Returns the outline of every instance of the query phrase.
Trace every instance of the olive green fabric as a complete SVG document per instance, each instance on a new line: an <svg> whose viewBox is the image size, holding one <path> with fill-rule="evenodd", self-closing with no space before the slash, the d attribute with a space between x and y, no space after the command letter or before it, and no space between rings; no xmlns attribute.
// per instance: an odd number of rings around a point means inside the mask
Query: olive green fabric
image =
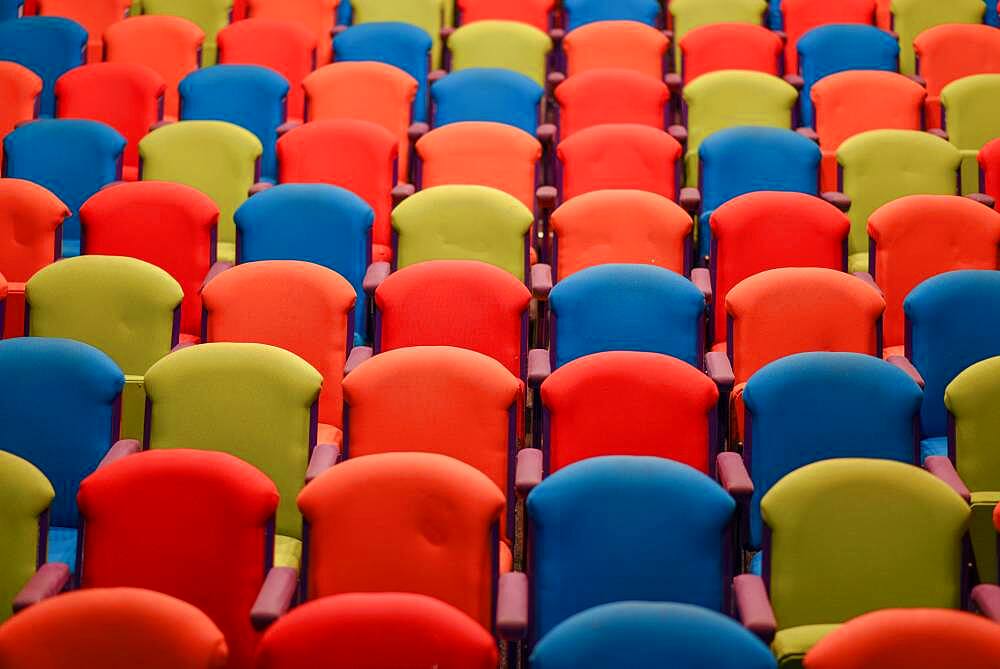
<svg viewBox="0 0 1000 669"><path fill-rule="evenodd" d="M448 39L448 45L451 55L451 72L471 68L496 68L512 70L532 79L541 86L545 87L548 55L552 48L552 41L546 33L532 26L512 21L482 20L459 27Z"/></svg>
<svg viewBox="0 0 1000 669"><path fill-rule="evenodd" d="M739 70L724 70L700 76L684 88L683 95L687 107L688 137L686 160L687 185L696 187L699 178L698 151L703 140L716 131L737 126L763 126L789 129L792 124L792 110L798 98L798 93L795 88L780 78L765 73Z"/></svg>
<svg viewBox="0 0 1000 669"><path fill-rule="evenodd" d="M248 197L248 191L255 181L258 161L264 151L260 140L252 133L236 125L220 121L183 121L159 128L142 139L139 144L143 180L156 180L180 183L196 188L210 197L220 209L218 228L218 260L232 263L235 259L235 235L234 212Z"/></svg>
<svg viewBox="0 0 1000 669"><path fill-rule="evenodd" d="M39 470L28 462L7 452L0 451L0 624L10 616L13 599L37 569L40 531L39 519L54 499L55 492L51 484Z"/></svg>
<svg viewBox="0 0 1000 669"><path fill-rule="evenodd" d="M122 438L141 439L145 400L142 390L142 377L150 366L168 353L176 343L175 323L183 295L183 289L167 272L149 263L126 257L88 255L63 260L41 269L26 283L26 301L30 309L29 336L71 338L92 345L110 356L127 376L122 402Z"/></svg>
<svg viewBox="0 0 1000 669"><path fill-rule="evenodd" d="M900 47L899 61L901 74L915 74L915 53L912 43L920 33L934 26L951 23L981 23L986 8L983 0L943 0L934 2L926 0L892 0L891 7L893 18L893 30L897 34Z"/></svg>
<svg viewBox="0 0 1000 669"><path fill-rule="evenodd" d="M972 516L970 526L970 532L975 562L978 571L980 583L998 583L997 544L997 531L993 522L993 513L995 508L1000 501L1000 491L972 492Z"/></svg>
<svg viewBox="0 0 1000 669"><path fill-rule="evenodd" d="M217 33L228 25L233 5L233 0L141 0L142 13L156 15L168 15L182 17L198 25L205 32L205 39L202 50L202 66L207 67L217 63L217 46L216 39Z"/></svg>
<svg viewBox="0 0 1000 669"><path fill-rule="evenodd" d="M813 463L786 476L763 497L761 504L763 520L771 530L770 557L770 596L780 630L809 625L840 623L870 611L885 608L959 608L961 597L962 544L971 514L968 505L951 488L923 469L894 461L843 459Z"/></svg>
<svg viewBox="0 0 1000 669"><path fill-rule="evenodd" d="M434 69L441 67L441 54L442 48L440 34L444 18L450 26L454 18L450 15L454 8L448 8L453 0L351 0L353 11L353 24L377 22L399 22L412 24L422 29L432 37L432 61Z"/></svg>
<svg viewBox="0 0 1000 669"><path fill-rule="evenodd" d="M397 264L400 269L423 261L447 259L478 260L503 268L523 281L525 277L526 238L533 221L533 213L516 198L504 192L483 186L463 185L448 185L426 189L408 198L393 211L392 224L398 236Z"/></svg>
<svg viewBox="0 0 1000 669"><path fill-rule="evenodd" d="M833 625L808 625L790 628L779 631L775 636L772 646L772 651L778 661L779 669L801 669L803 660L807 652L824 637L840 626L835 624Z"/></svg>
<svg viewBox="0 0 1000 669"><path fill-rule="evenodd" d="M962 152L962 194L978 192L980 188L979 177L978 151L989 141L1000 136L1000 74L979 74L959 79L944 87L940 96L945 116L950 142Z"/></svg>
<svg viewBox="0 0 1000 669"><path fill-rule="evenodd" d="M667 7L673 19L674 36L672 48L674 49L674 61L680 69L679 43L688 32L701 26L719 23L743 23L761 25L768 6L767 0L671 0Z"/></svg>
<svg viewBox="0 0 1000 669"><path fill-rule="evenodd" d="M178 350L161 360L147 372L145 382L150 405L148 447L153 449L182 448L221 451L236 456L257 467L275 483L281 497L277 518L277 533L301 540L301 518L296 506L296 497L303 485L312 443L313 407L318 399L322 382L320 373L299 357L285 350L261 344L243 343L209 343Z"/></svg>
<svg viewBox="0 0 1000 669"><path fill-rule="evenodd" d="M851 223L849 238L850 271L867 271L869 243L867 228L869 216L882 205L907 195L921 194L954 195L958 188L958 172L962 158L960 152L946 140L928 133L911 130L873 130L856 135L843 142L837 152L837 160L842 170L842 191L851 198L851 207L848 213Z"/></svg>

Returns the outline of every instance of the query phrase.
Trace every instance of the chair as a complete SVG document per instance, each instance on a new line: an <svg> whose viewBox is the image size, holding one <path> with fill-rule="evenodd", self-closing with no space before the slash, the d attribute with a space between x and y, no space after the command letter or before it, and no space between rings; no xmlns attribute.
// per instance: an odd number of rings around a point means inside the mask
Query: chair
<svg viewBox="0 0 1000 669"><path fill-rule="evenodd" d="M3 0L0 4L0 20L17 19L21 16L23 0Z"/></svg>
<svg viewBox="0 0 1000 669"><path fill-rule="evenodd" d="M676 63L680 63L680 52L678 46L690 32L699 27L715 24L730 23L762 25L767 5L765 0L670 0L667 9L671 17L674 33L674 58Z"/></svg>
<svg viewBox="0 0 1000 669"><path fill-rule="evenodd" d="M549 55L553 47L552 41L544 31L529 25L513 21L485 20L466 24L456 29L448 38L446 45L451 71L455 72L471 68L501 68L513 70L531 78L540 85L545 86Z"/></svg>
<svg viewBox="0 0 1000 669"><path fill-rule="evenodd" d="M639 124L663 130L668 126L670 93L665 83L634 70L602 68L587 71L571 77L557 87L555 92L559 115L560 137L566 139L587 128L603 124Z"/></svg>
<svg viewBox="0 0 1000 669"><path fill-rule="evenodd" d="M253 65L267 67L281 75L288 84L286 115L289 121L303 121L305 107L305 98L301 84L304 78L317 67L317 37L304 27L291 21L272 18L253 18L234 22L218 33L218 63L224 64Z"/></svg>
<svg viewBox="0 0 1000 669"><path fill-rule="evenodd" d="M20 614L0 631L0 666L8 667L21 666L39 669L67 669L84 666L101 666L110 669L124 669L139 666L149 669L223 669L229 663L225 638L209 617L190 604L159 593L134 588L84 590L60 595L37 605Z"/></svg>
<svg viewBox="0 0 1000 669"><path fill-rule="evenodd" d="M898 34L899 45L904 45L900 52L900 72L908 75L917 73L915 52L912 46L919 35L928 29L941 24L981 24L985 11L984 3L980 0L958 0L944 4L919 0L892 0L889 10L892 30Z"/></svg>
<svg viewBox="0 0 1000 669"><path fill-rule="evenodd" d="M204 32L204 43L202 49L202 65L209 66L217 63L217 49L216 34L229 24L233 0L142 0L142 14L177 16L188 20L197 25Z"/></svg>
<svg viewBox="0 0 1000 669"><path fill-rule="evenodd" d="M85 63L87 40L86 30L76 22L66 18L32 16L0 23L0 61L11 61L19 64L34 72L44 82L39 99L38 116L51 118L55 110L55 97L54 92L56 80L64 73Z"/></svg>
<svg viewBox="0 0 1000 669"><path fill-rule="evenodd" d="M1000 141L995 140L991 140L979 151L978 158L981 190L982 190L992 197L1000 196Z"/></svg>
<svg viewBox="0 0 1000 669"><path fill-rule="evenodd" d="M103 34L108 27L128 16L131 4L131 0L103 0L99 2L88 0L37 0L37 15L56 16L73 20L87 30L89 36L87 48L87 62L98 63L103 59Z"/></svg>
<svg viewBox="0 0 1000 669"><path fill-rule="evenodd" d="M781 7L783 29L787 37L785 48L785 73L795 73L799 71L799 40L813 29L819 27L825 27L829 24L872 26L875 22L876 0L845 0L835 3L830 3L814 0L782 0ZM844 50L848 53L857 53L849 47ZM842 41L839 46L847 47Z"/></svg>
<svg viewBox="0 0 1000 669"><path fill-rule="evenodd" d="M661 80L668 70L667 64L669 40L664 33L647 24L630 20L592 22L572 31L562 41L562 50L565 55L567 76L571 77L594 69L611 68L632 70Z"/></svg>
<svg viewBox="0 0 1000 669"><path fill-rule="evenodd" d="M25 283L35 272L57 260L61 254L61 226L71 213L62 201L44 188L32 182L16 179L0 179L0 240L6 240L0 246L0 273L8 282L4 308L5 312L3 338L19 337L24 334L25 294Z"/></svg>
<svg viewBox="0 0 1000 669"><path fill-rule="evenodd" d="M179 96L177 90L180 81L189 73L201 67L203 43L206 35L198 26L183 18L170 16L147 16L132 17L114 24L107 29L104 36L105 61L115 63L134 63L146 65L157 72L165 82L164 115L167 120L176 120L179 113Z"/></svg>
<svg viewBox="0 0 1000 669"><path fill-rule="evenodd" d="M454 9L454 4L440 0L351 0L352 22L356 25L377 22L399 22L408 23L424 30L432 38L431 64L433 68L441 67L442 51L441 31L444 26L451 25L449 5Z"/></svg>
<svg viewBox="0 0 1000 669"><path fill-rule="evenodd" d="M115 129L127 142L123 159L122 178L127 181L135 181L138 176L138 143L149 131L153 125L163 120L165 85L163 79L153 70L143 65L132 63L95 63L70 70L57 81L55 90L56 102L55 117L99 121Z"/></svg>
<svg viewBox="0 0 1000 669"><path fill-rule="evenodd" d="M231 262L235 259L235 227L233 223L233 213L247 198L250 187L257 181L262 144L251 132L230 123L221 121L184 121L162 127L150 133L138 144L142 168L140 179L166 181L183 184L200 190L212 199L220 210L217 239L217 260Z"/></svg>
<svg viewBox="0 0 1000 669"><path fill-rule="evenodd" d="M298 669L326 661L329 666L345 669L350 667L404 666L408 663L445 669L495 669L498 661L496 643L490 634L466 614L436 599L422 595L401 593L358 593L329 596L299 606L278 621L264 636L259 647L256 669Z"/></svg>
<svg viewBox="0 0 1000 669"><path fill-rule="evenodd" d="M584 25L600 21L617 20L627 20L639 22L654 26L661 22L662 7L654 0L624 0L612 3L608 3L601 0L565 0L562 7L565 21L565 28L568 33Z"/></svg>
<svg viewBox="0 0 1000 669"><path fill-rule="evenodd" d="M450 74L435 82L431 88L431 125L438 127L451 123L469 121L496 122L511 125L533 135L542 121L540 108L545 90L529 78L512 71L495 68L479 69L469 69Z"/></svg>
<svg viewBox="0 0 1000 669"><path fill-rule="evenodd" d="M689 30L679 44L679 70L682 84L686 85L701 75L722 70L752 70L779 77L783 70L783 45L780 37L757 23L711 23Z"/></svg>
<svg viewBox="0 0 1000 669"><path fill-rule="evenodd" d="M349 12L351 4L348 0L246 0L247 11L249 18L259 18L296 23L309 31L316 39L316 65L324 65L330 62L331 52L330 35L335 25L337 12L346 7Z"/></svg>
<svg viewBox="0 0 1000 669"><path fill-rule="evenodd" d="M53 487L37 468L25 460L4 451L0 451L0 505L0 530L5 548L0 554L0 621L4 621L10 616L13 599L22 586L30 579L44 558L46 547L46 526L49 507L55 495ZM7 629L6 624L1 629Z"/></svg>
<svg viewBox="0 0 1000 669"><path fill-rule="evenodd" d="M79 255L80 250L80 234L79 209L88 198L103 187L122 178L122 158L127 142L118 132L102 123L89 120L47 119L24 125L7 135L4 141L4 177L28 180L45 187L65 203L73 214L63 222L61 255L67 257Z"/></svg>
<svg viewBox="0 0 1000 669"><path fill-rule="evenodd" d="M982 191L978 158L980 152L994 137L1000 137L1000 124L996 123L995 116L989 112L1000 93L1000 74L978 74L959 79L945 86L941 93L941 111L942 125L947 127L949 141L961 151L963 157L962 170L962 193L967 194Z"/></svg>
<svg viewBox="0 0 1000 669"><path fill-rule="evenodd" d="M23 122L35 119L38 109L38 100L42 90L42 80L31 70L17 63L6 61L0 61L0 87L5 103L0 111L0 138L7 135ZM3 159L2 141L0 141L0 164Z"/></svg>
<svg viewBox="0 0 1000 669"><path fill-rule="evenodd" d="M496 0L456 0L456 24L465 24L481 20L489 20L493 19L518 21L546 31L551 27L551 13L555 4L553 0L522 0L497 2Z"/></svg>

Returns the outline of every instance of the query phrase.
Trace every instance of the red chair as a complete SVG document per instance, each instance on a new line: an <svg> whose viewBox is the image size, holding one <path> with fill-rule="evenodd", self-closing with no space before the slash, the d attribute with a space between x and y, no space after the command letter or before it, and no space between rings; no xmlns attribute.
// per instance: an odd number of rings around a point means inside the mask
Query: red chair
<svg viewBox="0 0 1000 669"><path fill-rule="evenodd" d="M639 124L663 130L667 127L670 93L664 82L633 70L602 68L589 70L571 77L557 87L555 93L557 102L561 138L568 139L581 130L601 124Z"/></svg>
<svg viewBox="0 0 1000 669"><path fill-rule="evenodd" d="M995 201L1000 201L1000 138L986 143L978 153L978 160L980 167L980 175L981 191L993 197Z"/></svg>
<svg viewBox="0 0 1000 669"><path fill-rule="evenodd" d="M595 69L613 68L631 70L661 80L668 70L664 61L668 56L669 39L663 32L643 23L632 21L599 21L584 25L569 32L561 43L566 62L566 75L570 77Z"/></svg>
<svg viewBox="0 0 1000 669"><path fill-rule="evenodd" d="M3 159L3 138L20 123L36 118L38 111L38 102L43 86L41 78L28 68L13 62L0 61L0 96L5 101L0 107L0 164Z"/></svg>
<svg viewBox="0 0 1000 669"><path fill-rule="evenodd" d="M943 124L940 96L943 88L953 81L970 75L1000 72L1000 32L993 26L969 24L944 24L922 31L914 41L917 74L925 80L927 92L926 111L926 128L942 128Z"/></svg>
<svg viewBox="0 0 1000 669"><path fill-rule="evenodd" d="M159 74L145 65L121 62L117 63L96 63L71 70L58 79L55 89L56 101L56 118L88 119L102 122L114 128L128 141L124 154L122 176L125 181L135 181L138 177L139 156L138 143L150 130L153 125L163 120L165 82Z"/></svg>
<svg viewBox="0 0 1000 669"><path fill-rule="evenodd" d="M237 0L234 4L234 21L247 17L271 19L297 23L315 36L316 41L318 65L324 65L330 62L332 49L331 31L333 30L339 5L350 0ZM244 7L246 12L239 15Z"/></svg>
<svg viewBox="0 0 1000 669"><path fill-rule="evenodd" d="M686 85L702 74L729 69L753 70L778 76L783 72L783 43L780 37L773 32L759 25L739 23L721 23L698 27L688 32L679 42L680 52L680 83Z"/></svg>
<svg viewBox="0 0 1000 669"><path fill-rule="evenodd" d="M781 9L784 20L784 31L787 36L785 47L785 72L791 74L798 73L798 54L796 46L799 38L811 29L823 25L836 23L840 24L853 23L873 25L876 19L876 0L839 0L832 2L825 0L782 0Z"/></svg>
<svg viewBox="0 0 1000 669"><path fill-rule="evenodd" d="M550 15L553 10L555 4L554 0L456 0L456 6L457 12L456 23L465 24L481 20L501 20L516 21L528 24L544 31L548 31L551 23Z"/></svg>
<svg viewBox="0 0 1000 669"><path fill-rule="evenodd" d="M86 29L89 35L87 50L87 63L99 63L103 58L104 52L103 36L106 30L113 24L123 20L128 16L132 0L37 0L37 14L41 15L65 17L74 20Z"/></svg>

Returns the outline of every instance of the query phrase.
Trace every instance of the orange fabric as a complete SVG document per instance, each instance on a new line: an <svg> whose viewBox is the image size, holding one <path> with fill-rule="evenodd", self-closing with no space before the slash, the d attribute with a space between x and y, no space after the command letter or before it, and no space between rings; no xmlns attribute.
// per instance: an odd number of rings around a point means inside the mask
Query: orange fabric
<svg viewBox="0 0 1000 669"><path fill-rule="evenodd" d="M103 58L103 35L109 26L125 19L128 15L132 0L37 0L38 14L43 15L64 17L74 20L87 30L89 36L87 50L87 63L99 63Z"/></svg>
<svg viewBox="0 0 1000 669"><path fill-rule="evenodd" d="M670 95L667 86L661 81L632 70L604 68L587 71L569 78L556 88L555 95L559 106L560 136L564 139L572 137L577 132L596 125L612 123L625 124L639 124L663 130L665 126L665 111Z"/></svg>
<svg viewBox="0 0 1000 669"><path fill-rule="evenodd" d="M391 227L392 191L395 183L398 143L394 136L375 123L347 118L338 120L310 122L285 134L277 141L278 179L280 183L326 183L346 188L363 199L373 208L375 215L372 233L374 244L389 247L391 243Z"/></svg>
<svg viewBox="0 0 1000 669"><path fill-rule="evenodd" d="M850 228L848 216L816 196L787 192L755 192L731 200L714 211L710 221L715 246L712 257L714 285L713 340L717 344L726 342L727 332L726 297L733 288L746 278L767 270L783 267L818 267L842 271L846 269L845 249Z"/></svg>
<svg viewBox="0 0 1000 669"><path fill-rule="evenodd" d="M568 33L562 43L566 59L566 72L569 77L595 69L611 68L628 69L661 80L664 74L664 56L669 45L669 41L662 31L635 21L599 21L582 26Z"/></svg>
<svg viewBox="0 0 1000 669"><path fill-rule="evenodd" d="M7 668L21 667L35 669L135 669L224 669L227 665L227 648L222 634L206 615L190 604L156 592L129 588L112 588L74 591L56 596L31 607L10 620L0 630L0 666Z"/></svg>
<svg viewBox="0 0 1000 669"><path fill-rule="evenodd" d="M335 24L336 15L339 4L338 0L243 0L247 6L247 13L250 18L264 18L297 23L308 30L315 36L317 52L317 65L324 65L330 62L332 49L331 32Z"/></svg>
<svg viewBox="0 0 1000 669"><path fill-rule="evenodd" d="M989 142L980 150L978 158L984 190L988 194L1000 202L1000 138Z"/></svg>
<svg viewBox="0 0 1000 669"><path fill-rule="evenodd" d="M852 23L874 25L876 16L876 0L838 0L834 3L827 0L782 0L781 8L784 19L784 30L787 36L785 48L785 72L798 73L798 61L797 42L806 32L818 26L829 24L848 24Z"/></svg>
<svg viewBox="0 0 1000 669"><path fill-rule="evenodd" d="M399 143L399 181L408 182L409 148L408 128L411 122L411 111L418 87L416 80L404 71L387 64L375 62L339 62L322 67L305 78L303 82L306 98L306 120L354 119L370 121L382 126L396 137Z"/></svg>
<svg viewBox="0 0 1000 669"><path fill-rule="evenodd" d="M942 128L942 111L940 96L942 89L953 81L975 74L1000 73L1000 31L991 26L976 24L944 24L925 30L914 41L914 48L918 61L918 73L925 79L928 96L926 103L926 128Z"/></svg>
<svg viewBox="0 0 1000 669"><path fill-rule="evenodd" d="M502 190L517 198L530 210L535 210L536 170L542 155L542 148L538 140L522 130L505 124L485 122L460 122L445 125L428 133L417 142L416 149L422 163L422 188L456 184L482 185Z"/></svg>
<svg viewBox="0 0 1000 669"><path fill-rule="evenodd" d="M876 23L879 28L888 31L892 31L893 20L891 8L891 0L876 0Z"/></svg>
<svg viewBox="0 0 1000 669"><path fill-rule="evenodd" d="M183 18L163 15L132 17L114 24L105 32L105 62L126 62L144 64L159 73L166 85L164 105L164 115L172 120L178 117L179 98L177 90L178 84L185 76L200 66L200 50L205 37L203 32L197 25Z"/></svg>
<svg viewBox="0 0 1000 669"><path fill-rule="evenodd" d="M557 263L554 279L561 280L583 269L600 264L617 263L652 264L684 274L692 226L691 216L676 204L657 194L635 190L603 190L580 195L562 205L552 214L551 223L557 245Z"/></svg>
<svg viewBox="0 0 1000 669"><path fill-rule="evenodd" d="M824 77L811 88L811 95L815 110L815 128L819 137L823 156L821 186L822 191L839 191L836 153L841 143L855 135L869 130L886 129L919 130L923 129L923 107L927 94L924 88L910 79L897 73L877 71L846 71Z"/></svg>
<svg viewBox="0 0 1000 669"><path fill-rule="evenodd" d="M589 128L560 143L557 150L559 160L562 164L562 195L564 201L587 192L610 189L637 189L659 194L672 200L676 200L680 175L678 162L682 153L682 146L665 132L648 126L629 124L608 124Z"/></svg>
<svg viewBox="0 0 1000 669"><path fill-rule="evenodd" d="M732 321L732 344L730 353L737 383L744 383L756 371L770 362L795 353L815 351L842 351L881 356L877 345L879 321L885 308L885 302L876 290L859 279L847 273L823 268L782 268L769 270L746 279L730 290L726 298L727 311Z"/></svg>
<svg viewBox="0 0 1000 669"><path fill-rule="evenodd" d="M1000 213L967 198L957 196L911 195L888 203L874 212L868 220L868 233L875 247L874 277L883 291L887 303L884 324L884 337L886 346L903 345L905 320L902 304L911 290L928 278L948 271L966 269L997 269L1000 240Z"/></svg>
<svg viewBox="0 0 1000 669"><path fill-rule="evenodd" d="M679 43L682 61L681 70L684 83L689 83L701 75L721 70L736 69L757 71L777 76L781 74L783 43L779 36L760 25L737 23L721 23L702 26L688 32Z"/></svg>
<svg viewBox="0 0 1000 669"><path fill-rule="evenodd" d="M316 68L317 56L317 41L315 35L299 24L283 20L260 18L254 18L235 22L220 31L217 36L219 64L250 64L268 67L282 75L290 83L287 99L287 121L300 121L304 118L305 98L301 81Z"/></svg>
<svg viewBox="0 0 1000 669"><path fill-rule="evenodd" d="M3 138L21 122L36 118L36 103L43 87L43 82L33 71L17 63L6 61L0 61L0 99L4 100L0 108L0 162L3 158Z"/></svg>
<svg viewBox="0 0 1000 669"><path fill-rule="evenodd" d="M457 0L456 5L460 15L461 23L466 24L481 20L502 20L515 21L528 24L547 32L550 27L549 13L553 10L554 0Z"/></svg>
<svg viewBox="0 0 1000 669"><path fill-rule="evenodd" d="M459 609L490 629L493 609L493 588L497 573L494 563L497 547L493 531L505 507L504 495L483 473L453 458L425 453L391 453L351 459L330 469L307 486L298 496L298 505L310 527L307 582L309 599L351 592L408 592L432 596Z"/></svg>

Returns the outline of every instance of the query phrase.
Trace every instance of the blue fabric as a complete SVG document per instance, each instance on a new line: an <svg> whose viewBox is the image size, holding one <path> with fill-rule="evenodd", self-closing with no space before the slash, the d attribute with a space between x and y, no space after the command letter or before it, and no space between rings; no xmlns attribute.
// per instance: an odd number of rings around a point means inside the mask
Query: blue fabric
<svg viewBox="0 0 1000 669"><path fill-rule="evenodd" d="M711 243L710 216L715 209L737 196L756 191L780 191L818 194L820 167L823 154L816 143L789 129L762 127L734 127L715 132L704 140L699 148L700 184L703 200L703 212L699 220L699 255L706 258L710 253Z"/></svg>
<svg viewBox="0 0 1000 669"><path fill-rule="evenodd" d="M801 75L805 83L800 96L801 126L815 127L815 118L811 95L811 87L821 79L829 75L848 70L864 70L899 71L899 42L889 33L870 25L854 24L829 24L812 29L802 36L797 43Z"/></svg>
<svg viewBox="0 0 1000 669"><path fill-rule="evenodd" d="M770 0L767 14L769 26L771 30L783 30L784 24L783 15L781 9L782 0Z"/></svg>
<svg viewBox="0 0 1000 669"><path fill-rule="evenodd" d="M375 22L353 26L335 37L333 41L334 57L335 61L373 61L385 63L396 67L411 75L420 85L413 105L412 117L415 122L427 122L428 100L427 96L430 55L432 40L424 30L413 25L399 22Z"/></svg>
<svg viewBox="0 0 1000 669"><path fill-rule="evenodd" d="M0 22L0 60L16 62L35 72L43 81L43 89L40 99L40 115L44 117L54 117L55 107L54 87L58 77L69 70L85 63L85 51L88 40L88 33L81 25L69 19L57 17L40 17L34 16L19 19Z"/></svg>
<svg viewBox="0 0 1000 669"><path fill-rule="evenodd" d="M994 27L1000 27L1000 16L998 13L997 2L990 0L985 0L986 4L986 10L984 18L984 23Z"/></svg>
<svg viewBox="0 0 1000 669"><path fill-rule="evenodd" d="M567 32L586 24L600 21L617 20L631 20L657 27L662 7L658 0L564 0L563 5L566 17Z"/></svg>
<svg viewBox="0 0 1000 669"><path fill-rule="evenodd" d="M700 607L677 603L621 602L595 607L570 618L551 631L534 649L530 662L532 669L695 669L775 669L776 660L766 645L755 636L729 617Z"/></svg>
<svg viewBox="0 0 1000 669"><path fill-rule="evenodd" d="M47 539L47 558L49 562L58 562L68 564L71 571L75 573L77 550L78 529L74 528L51 527Z"/></svg>
<svg viewBox="0 0 1000 669"><path fill-rule="evenodd" d="M470 68L447 75L431 87L431 95L435 108L433 122L435 127L463 121L486 121L502 123L514 126L534 136L539 124L539 108L544 92L543 88L527 76L512 71L495 68Z"/></svg>
<svg viewBox="0 0 1000 669"><path fill-rule="evenodd" d="M762 576L763 568L763 559L764 555L763 551L757 551L752 557L749 566L749 573L758 576Z"/></svg>
<svg viewBox="0 0 1000 669"><path fill-rule="evenodd" d="M228 122L242 127L256 135L263 145L261 161L261 175L265 180L275 181L277 174L276 144L278 127L286 121L286 102L289 86L284 77L269 68L252 65L214 65L194 71L179 83L180 120L211 120Z"/></svg>
<svg viewBox="0 0 1000 669"><path fill-rule="evenodd" d="M751 377L745 387L743 398L746 407L748 427L744 453L749 452L751 477L755 485L750 505L750 546L758 549L762 543L763 527L760 511L760 499L785 475L808 464L821 460L839 458L880 458L916 464L918 439L916 422L922 398L920 387L903 371L876 357L852 353L815 352L792 355L767 365Z"/></svg>
<svg viewBox="0 0 1000 669"><path fill-rule="evenodd" d="M921 440L921 464L927 457L936 456L949 456L949 446L947 437L933 437Z"/></svg>
<svg viewBox="0 0 1000 669"><path fill-rule="evenodd" d="M705 302L703 294L687 279L669 270L651 265L606 264L588 268L559 281L550 294L550 307L553 318L553 347L555 351L555 368L585 355L607 351L641 351L668 354L700 368L704 338L699 335L705 316Z"/></svg>
<svg viewBox="0 0 1000 669"><path fill-rule="evenodd" d="M90 120L46 119L26 124L8 134L4 140L4 176L32 181L45 187L65 203L72 213L62 226L64 256L79 255L80 237L79 208L95 193L107 184L120 179L122 154L127 142L117 131L102 123Z"/></svg>
<svg viewBox="0 0 1000 669"><path fill-rule="evenodd" d="M350 0L341 0L338 6L336 23L339 25L350 25L353 15L352 6Z"/></svg>
<svg viewBox="0 0 1000 669"><path fill-rule="evenodd" d="M350 282L358 296L355 312L355 339L357 343L363 342L366 330L367 302L363 288L363 280L371 259L371 231L375 213L364 200L347 190L335 186L322 184L283 184L254 195L236 211L234 217L237 230L237 258L240 263L267 260L296 260L312 262L334 270Z"/></svg>
<svg viewBox="0 0 1000 669"><path fill-rule="evenodd" d="M40 469L51 482L57 494L51 508L51 523L53 527L75 528L78 524L76 497L80 482L96 468L118 435L115 406L125 382L123 373L106 354L86 344L65 339L33 338L18 338L0 341L0 412L5 418L0 424L0 442L4 450L26 459Z"/></svg>
<svg viewBox="0 0 1000 669"><path fill-rule="evenodd" d="M925 380L924 400L921 412L921 428L923 438L946 437L948 419L944 401L944 390L958 374L976 362L1000 355L1000 308L1000 272L983 270L959 270L932 277L915 288L904 301L904 312L907 320L908 356Z"/></svg>
<svg viewBox="0 0 1000 669"><path fill-rule="evenodd" d="M552 628L573 615L597 605L620 601L637 600L694 604L718 611L729 605L723 600L725 573L723 555L727 547L724 537L735 510L735 502L714 480L689 466L663 458L617 456L586 459L557 471L534 489L527 499L533 613L531 631L533 640L542 639Z"/></svg>
<svg viewBox="0 0 1000 669"><path fill-rule="evenodd" d="M11 19L15 19L20 16L23 0L0 0L0 21Z"/></svg>

